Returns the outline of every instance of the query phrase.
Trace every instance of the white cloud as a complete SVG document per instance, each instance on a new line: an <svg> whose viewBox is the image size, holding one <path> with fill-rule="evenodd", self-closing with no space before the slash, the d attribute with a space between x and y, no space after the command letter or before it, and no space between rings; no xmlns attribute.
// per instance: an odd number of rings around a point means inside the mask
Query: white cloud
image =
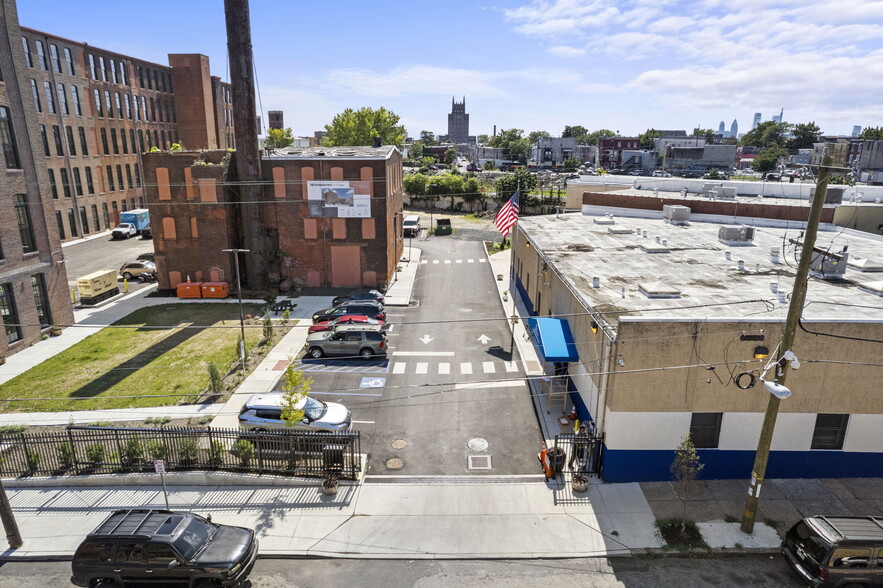
<svg viewBox="0 0 883 588"><path fill-rule="evenodd" d="M569 46L554 46L547 50L551 55L559 57L570 58L582 57L586 54L586 50L582 48L578 48Z"/></svg>
<svg viewBox="0 0 883 588"><path fill-rule="evenodd" d="M459 94L465 94L475 96L491 96L499 94L500 90L491 84L487 73L474 70L438 67L427 65L413 65L396 68L386 73L378 72L365 69L342 69L330 71L323 81L326 85L344 87L348 92L370 96L393 97L411 94L437 94L448 95L454 91Z"/></svg>

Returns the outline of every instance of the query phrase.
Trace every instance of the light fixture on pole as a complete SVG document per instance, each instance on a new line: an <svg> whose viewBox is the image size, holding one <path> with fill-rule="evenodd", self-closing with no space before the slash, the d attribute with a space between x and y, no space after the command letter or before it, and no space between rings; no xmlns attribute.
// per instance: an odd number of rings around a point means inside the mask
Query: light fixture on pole
<svg viewBox="0 0 883 588"><path fill-rule="evenodd" d="M228 252L234 254L236 278L237 284L237 293L240 319L241 337L239 348L240 354L241 365L240 369L244 372L246 359L245 348L245 338L244 319L242 303L241 284L239 262L239 253L246 253L251 251L247 249L224 249L223 252Z"/></svg>

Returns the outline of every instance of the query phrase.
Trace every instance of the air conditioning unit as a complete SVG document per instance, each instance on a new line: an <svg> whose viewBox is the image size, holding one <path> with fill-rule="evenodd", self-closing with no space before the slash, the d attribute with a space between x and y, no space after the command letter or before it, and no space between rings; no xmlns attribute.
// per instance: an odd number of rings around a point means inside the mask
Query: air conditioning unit
<svg viewBox="0 0 883 588"><path fill-rule="evenodd" d="M663 205L663 219L673 224L680 224L687 223L690 218L691 210L689 207L680 205Z"/></svg>
<svg viewBox="0 0 883 588"><path fill-rule="evenodd" d="M720 227L718 237L719 241L728 244L752 243L754 236L754 227L750 227L741 225L725 225Z"/></svg>
<svg viewBox="0 0 883 588"><path fill-rule="evenodd" d="M810 276L826 279L841 278L844 276L848 264L849 254L844 250L838 253L814 250L812 254L810 265Z"/></svg>

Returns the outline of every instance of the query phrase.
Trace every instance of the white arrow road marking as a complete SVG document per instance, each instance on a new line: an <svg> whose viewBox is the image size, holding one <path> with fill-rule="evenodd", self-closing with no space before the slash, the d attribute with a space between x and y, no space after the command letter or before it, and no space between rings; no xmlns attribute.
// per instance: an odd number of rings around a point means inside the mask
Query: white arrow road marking
<svg viewBox="0 0 883 588"><path fill-rule="evenodd" d="M423 338L417 339L419 340L425 344L427 344L433 340L435 340L427 334L422 337Z"/></svg>
<svg viewBox="0 0 883 588"><path fill-rule="evenodd" d="M487 344L492 339L490 338L484 334L482 334L478 339L479 342L483 344Z"/></svg>

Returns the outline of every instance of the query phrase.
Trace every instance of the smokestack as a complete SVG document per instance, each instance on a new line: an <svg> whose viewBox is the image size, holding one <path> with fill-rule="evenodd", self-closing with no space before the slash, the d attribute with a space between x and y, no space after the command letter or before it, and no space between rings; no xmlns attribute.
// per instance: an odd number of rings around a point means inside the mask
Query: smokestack
<svg viewBox="0 0 883 588"><path fill-rule="evenodd" d="M382 147L383 139L383 138L379 136L375 136L373 139L374 147L378 148Z"/></svg>

